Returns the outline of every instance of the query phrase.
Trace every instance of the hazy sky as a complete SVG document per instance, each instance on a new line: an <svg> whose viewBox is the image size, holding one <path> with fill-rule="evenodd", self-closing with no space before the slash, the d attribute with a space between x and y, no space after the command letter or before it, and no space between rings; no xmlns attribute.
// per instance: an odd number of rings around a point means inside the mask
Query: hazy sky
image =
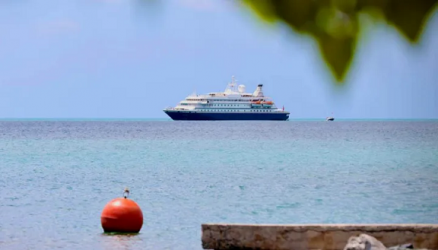
<svg viewBox="0 0 438 250"><path fill-rule="evenodd" d="M332 77L321 59L313 40L290 32L280 27L264 24L245 8L230 0L170 0L151 6L132 0L6 0L0 2L0 118L167 118L162 109L176 104L195 90L198 94L224 90L232 75L252 93L258 83L264 83L264 92L291 113L291 118L323 118L331 114L338 118L438 118L438 16L436 12L430 19L419 46L413 47L392 28L382 24L364 34L347 79L347 86L341 89L335 88Z"/></svg>

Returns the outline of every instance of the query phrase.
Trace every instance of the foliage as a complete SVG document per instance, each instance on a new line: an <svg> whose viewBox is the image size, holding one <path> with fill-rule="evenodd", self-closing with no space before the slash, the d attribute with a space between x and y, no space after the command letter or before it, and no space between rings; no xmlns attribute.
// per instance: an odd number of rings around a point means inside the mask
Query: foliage
<svg viewBox="0 0 438 250"><path fill-rule="evenodd" d="M369 15L372 19L384 21L391 25L401 32L405 38L413 44L417 43L422 32L425 22L437 4L438 0L241 0L263 19L269 22L275 22L279 21L284 23L293 30L299 33L311 35L317 42L323 58L328 65L337 80L337 84L342 84L351 62L354 55L360 29L359 14Z"/></svg>

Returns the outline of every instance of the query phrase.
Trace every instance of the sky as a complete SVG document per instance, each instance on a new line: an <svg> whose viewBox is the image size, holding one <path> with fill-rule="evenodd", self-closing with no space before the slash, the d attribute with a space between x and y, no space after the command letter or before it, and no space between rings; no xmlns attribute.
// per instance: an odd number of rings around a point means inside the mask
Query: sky
<svg viewBox="0 0 438 250"><path fill-rule="evenodd" d="M138 0L2 0L0 4L0 118L166 118L162 108L175 105L194 91L199 94L223 91L233 75L251 93L259 83L264 83L264 93L272 98L278 106L290 111L292 119L324 118L331 115L337 118L352 119L438 119L438 10L431 16L418 46L412 46L393 28L384 24L374 26L362 34L353 63L343 88L335 87L334 79L322 60L314 40L287 30L281 25L269 25L259 20L251 11L232 0L165 0L145 4Z"/></svg>

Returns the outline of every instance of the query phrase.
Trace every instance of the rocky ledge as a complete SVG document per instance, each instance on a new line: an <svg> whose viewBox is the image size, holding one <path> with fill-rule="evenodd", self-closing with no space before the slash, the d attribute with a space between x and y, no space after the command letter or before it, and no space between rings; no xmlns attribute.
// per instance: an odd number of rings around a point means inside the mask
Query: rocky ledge
<svg viewBox="0 0 438 250"><path fill-rule="evenodd" d="M204 249L214 249L218 250L233 249L251 249L268 250L273 249L277 250L296 249L353 250L365 249L370 250L375 250L388 249L384 246L395 246L389 248L390 250L413 249L438 249L438 224L390 224L378 225L374 224L368 225L347 224L341 225L337 224L329 225L325 224L317 225L249 225L227 224L202 224L202 244ZM369 241L372 237L375 241ZM373 246L375 248L365 248Z"/></svg>

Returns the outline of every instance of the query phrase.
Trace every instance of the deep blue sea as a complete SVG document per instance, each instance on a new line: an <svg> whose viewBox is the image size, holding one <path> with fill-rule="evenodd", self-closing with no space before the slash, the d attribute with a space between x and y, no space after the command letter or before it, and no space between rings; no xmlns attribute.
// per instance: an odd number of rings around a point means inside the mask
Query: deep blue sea
<svg viewBox="0 0 438 250"><path fill-rule="evenodd" d="M232 223L438 223L438 121L344 121L232 122L118 121L0 121L0 249L201 249L201 223ZM103 234L100 222L101 211L108 201L121 196L125 187L131 188L131 198L142 207L144 218L144 224L140 234L132 236L121 235L113 236Z"/></svg>

